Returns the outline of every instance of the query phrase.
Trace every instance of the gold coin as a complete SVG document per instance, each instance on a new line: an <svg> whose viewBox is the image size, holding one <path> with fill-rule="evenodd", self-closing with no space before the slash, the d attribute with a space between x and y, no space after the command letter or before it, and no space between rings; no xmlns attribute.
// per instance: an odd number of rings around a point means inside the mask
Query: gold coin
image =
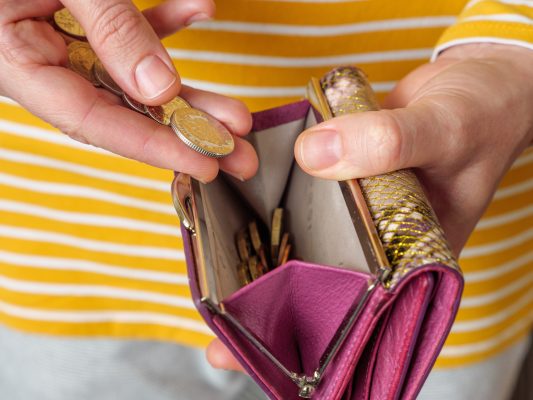
<svg viewBox="0 0 533 400"><path fill-rule="evenodd" d="M262 272L258 264L258 260L256 256L252 256L248 261L248 267L250 275L253 281L261 277L262 273Z"/></svg>
<svg viewBox="0 0 533 400"><path fill-rule="evenodd" d="M238 251L241 261L246 261L249 259L252 249L250 242L250 240L248 234L246 230L242 230L237 233L236 238L236 242Z"/></svg>
<svg viewBox="0 0 533 400"><path fill-rule="evenodd" d="M262 243L256 221L253 221L248 224L249 229L249 233L252 244L256 253L260 253L259 252L262 246Z"/></svg>
<svg viewBox="0 0 533 400"><path fill-rule="evenodd" d="M169 102L164 104L160 106L147 106L147 114L153 119L161 124L166 125L170 125L171 117L175 110L179 109L188 108L192 107L182 98L178 96Z"/></svg>
<svg viewBox="0 0 533 400"><path fill-rule="evenodd" d="M101 61L97 58L94 64L94 74L96 78L102 86L113 93L118 96L122 96L123 92L121 88L116 83L109 74L103 65Z"/></svg>
<svg viewBox="0 0 533 400"><path fill-rule="evenodd" d="M54 22L59 29L68 35L84 39L86 38L86 34L84 30L68 9L64 8L54 13Z"/></svg>
<svg viewBox="0 0 533 400"><path fill-rule="evenodd" d="M282 232L283 219L283 215L284 209L280 208L276 208L273 214L271 232L271 256L274 263L278 259Z"/></svg>
<svg viewBox="0 0 533 400"><path fill-rule="evenodd" d="M251 282L251 280L246 262L242 262L238 265L237 270L239 279L241 286L245 286Z"/></svg>
<svg viewBox="0 0 533 400"><path fill-rule="evenodd" d="M227 129L221 123L211 116L199 110L190 108L176 109L171 118L171 127L180 139L188 146L192 149L204 155L215 158L225 157L233 151L235 146L233 137Z"/></svg>
<svg viewBox="0 0 533 400"><path fill-rule="evenodd" d="M96 61L97 57L96 55L88 43L78 41L74 41L68 45L68 49L69 69L70 69L83 77L95 85L98 85L99 83L94 74L93 67Z"/></svg>
<svg viewBox="0 0 533 400"><path fill-rule="evenodd" d="M289 233L284 233L281 242L279 249L277 264L277 266L283 264L283 259L287 246L290 246L289 241Z"/></svg>

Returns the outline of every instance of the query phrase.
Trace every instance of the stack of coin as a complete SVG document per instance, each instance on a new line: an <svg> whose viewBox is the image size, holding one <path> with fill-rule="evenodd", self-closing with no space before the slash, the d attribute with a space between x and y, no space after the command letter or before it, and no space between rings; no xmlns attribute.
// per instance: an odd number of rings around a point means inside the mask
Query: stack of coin
<svg viewBox="0 0 533 400"><path fill-rule="evenodd" d="M254 221L250 222L247 226L236 234L235 241L240 260L237 270L241 285L244 286L260 277L269 271L287 262L291 253L290 235L286 232L282 234L283 230L283 219L284 209L278 208L273 211L272 228L270 235L264 234L263 230L259 229L258 222Z"/></svg>
<svg viewBox="0 0 533 400"><path fill-rule="evenodd" d="M234 149L234 139L226 127L209 114L193 108L182 97L177 97L165 104L158 106L147 106L137 101L127 94L121 88L112 78L87 41L82 27L67 9L61 9L54 14L53 23L56 28L69 38L68 47L69 68L96 86L105 89L122 98L124 104L134 111L144 114L161 124L170 126L176 134L188 147L208 157L219 158L229 155Z"/></svg>

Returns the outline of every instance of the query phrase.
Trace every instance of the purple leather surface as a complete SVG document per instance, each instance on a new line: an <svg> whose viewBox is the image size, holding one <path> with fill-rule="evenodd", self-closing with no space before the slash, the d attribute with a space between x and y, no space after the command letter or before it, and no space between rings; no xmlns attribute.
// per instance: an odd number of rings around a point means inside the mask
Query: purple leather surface
<svg viewBox="0 0 533 400"><path fill-rule="evenodd" d="M429 274L424 274L417 279L412 280L403 288L402 293L391 306L390 317L386 324L386 328L380 344L373 355L376 360L372 378L370 399L396 400L401 392L397 389L402 387L409 363L411 359L421 325L433 291L434 284L433 276Z"/></svg>
<svg viewBox="0 0 533 400"><path fill-rule="evenodd" d="M309 264L297 261L292 261L251 284L224 301L227 310L260 339L287 368L294 372L311 375L319 365L319 361L325 350L352 304L358 299L366 289L369 276L358 272ZM255 357L253 368L268 381L279 373L265 356ZM297 389L293 382L282 375L281 385L276 388L277 399L297 399ZM369 328L364 322L369 317L363 317L361 329L355 329L354 333L361 335ZM325 376L337 370L333 364ZM251 355L257 353L247 347L246 352ZM370 312L371 305L367 316L372 316ZM327 390L327 385L322 389Z"/></svg>
<svg viewBox="0 0 533 400"><path fill-rule="evenodd" d="M303 100L298 102L292 103L276 108L257 112L253 114L253 122L252 131L254 132L261 131L304 118L307 114L311 106L307 100Z"/></svg>

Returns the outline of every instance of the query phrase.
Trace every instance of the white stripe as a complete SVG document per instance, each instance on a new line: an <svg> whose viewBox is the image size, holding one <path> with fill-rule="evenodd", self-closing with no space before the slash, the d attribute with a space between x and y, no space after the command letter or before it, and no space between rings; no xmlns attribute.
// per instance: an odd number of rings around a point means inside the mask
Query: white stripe
<svg viewBox="0 0 533 400"><path fill-rule="evenodd" d="M394 61L415 60L424 60L430 57L433 49L426 48L422 49L397 50L389 51L362 53L328 56L304 57L290 57L272 56L252 55L209 51L205 51L174 49L168 49L171 56L176 59L240 65L270 66L295 68L314 67L330 67L347 64L373 63Z"/></svg>
<svg viewBox="0 0 533 400"><path fill-rule="evenodd" d="M52 168L94 178L139 187L146 189L156 190L167 193L170 191L170 183L162 181L138 177L131 175L103 170L74 163L18 151L3 149L0 148L0 159L42 167Z"/></svg>
<svg viewBox="0 0 533 400"><path fill-rule="evenodd" d="M488 268L478 271L465 273L464 276L466 283L471 283L493 279L509 273L533 261L533 250L515 259L509 261L496 267Z"/></svg>
<svg viewBox="0 0 533 400"><path fill-rule="evenodd" d="M21 254L0 250L0 259L3 263L23 267L27 267L50 270L71 271L78 271L105 275L136 280L140 280L158 282L169 284L188 285L188 277L183 274L177 274L173 273L139 269L134 267L124 267L99 263L77 259L65 258L60 258L44 256Z"/></svg>
<svg viewBox="0 0 533 400"><path fill-rule="evenodd" d="M9 105L16 106L20 107L19 103L18 103L10 98L2 96L0 96L0 103L3 103Z"/></svg>
<svg viewBox="0 0 533 400"><path fill-rule="evenodd" d="M61 145L92 152L108 155L108 156L119 157L111 152L86 144L74 140L58 131L40 128L31 125L21 124L6 120L0 118L0 131L4 131L18 136Z"/></svg>
<svg viewBox="0 0 533 400"><path fill-rule="evenodd" d="M490 217L486 217L480 220L476 226L476 230L480 230L487 229L506 224L528 217L533 215L533 203L532 205L501 215Z"/></svg>
<svg viewBox="0 0 533 400"><path fill-rule="evenodd" d="M439 27L447 27L456 22L456 16L427 16L421 17L381 20L346 24L324 25L305 25L245 22L233 21L211 21L193 24L188 28L195 30L207 30L221 32L232 32L271 35L319 37L323 37L338 36L373 32L398 30L415 28L419 29Z"/></svg>
<svg viewBox="0 0 533 400"><path fill-rule="evenodd" d="M510 39L504 39L497 37L468 37L470 38L457 39L446 42L435 48L430 58L431 62L434 62L440 53L449 48L458 45L468 44L483 43L493 43L510 45L514 45L524 47L533 50L533 43L528 42L520 40Z"/></svg>
<svg viewBox="0 0 533 400"><path fill-rule="evenodd" d="M478 15L467 17L461 20L461 23L465 22L480 21L489 21L508 22L519 23L531 25L533 24L533 20L524 15L516 14L491 14L489 15Z"/></svg>
<svg viewBox="0 0 533 400"><path fill-rule="evenodd" d="M498 0L499 3L514 5L522 5L529 6L533 7L533 0ZM472 0L466 5L465 9L469 8L475 5L476 4L486 1L487 0Z"/></svg>
<svg viewBox="0 0 533 400"><path fill-rule="evenodd" d="M513 164L511 168L512 169L516 169L533 162L533 151L529 151L529 152L522 154Z"/></svg>
<svg viewBox="0 0 533 400"><path fill-rule="evenodd" d="M11 305L4 302L0 302L0 311L13 317L30 320L54 322L79 323L104 323L108 322L119 323L144 324L151 324L176 327L190 330L206 334L212 334L211 330L203 323L192 319L151 312L108 311L80 311L72 312L43 310Z"/></svg>
<svg viewBox="0 0 533 400"><path fill-rule="evenodd" d="M0 225L0 237L10 238L56 244L74 247L90 251L117 254L135 257L140 257L173 260L179 261L184 260L184 255L181 250L162 247L133 245L120 244L81 238L75 236L40 230L23 228L7 225Z"/></svg>
<svg viewBox="0 0 533 400"><path fill-rule="evenodd" d="M530 306L533 300L533 291L528 291L516 302L509 307L487 317L466 321L456 321L452 328L452 333L459 333L470 332L487 328L498 324L504 321L514 315L526 306Z"/></svg>
<svg viewBox="0 0 533 400"><path fill-rule="evenodd" d="M507 198L515 195L524 193L529 191L533 189L533 179L526 180L527 181L500 189L495 193L494 198L496 200Z"/></svg>
<svg viewBox="0 0 533 400"><path fill-rule="evenodd" d="M527 317L516 322L502 331L497 335L487 340L475 343L460 345L445 345L439 356L441 357L455 357L466 356L491 350L520 332L524 330L529 326L533 320L533 310Z"/></svg>
<svg viewBox="0 0 533 400"><path fill-rule="evenodd" d="M250 86L234 85L215 83L204 81L183 78L182 82L187 85L203 90L215 92L231 96L256 97L303 97L305 94L305 86L287 87L272 87ZM395 86L396 82L379 82L371 84L375 92L388 92Z"/></svg>
<svg viewBox="0 0 533 400"><path fill-rule="evenodd" d="M34 192L80 198L85 198L107 202L120 205L122 207L130 207L162 214L167 215L175 215L174 208L169 204L164 204L146 200L142 200L127 196L125 196L110 192L78 185L66 184L61 184L53 182L32 180L8 174L0 173L0 185L10 186Z"/></svg>
<svg viewBox="0 0 533 400"><path fill-rule="evenodd" d="M146 291L120 288L108 286L90 285L60 284L54 284L31 281L24 281L10 278L0 275L0 288L11 291L21 293L26 293L36 295L64 296L75 297L102 297L133 301L140 301L190 309L194 309L194 305L192 301L189 297L175 296Z"/></svg>
<svg viewBox="0 0 533 400"><path fill-rule="evenodd" d="M122 229L147 232L175 237L180 237L180 232L177 218L175 226L149 222L134 219L110 216L100 214L80 213L60 210L34 205L33 204L0 199L0 210L15 213L34 216L51 220L92 226L96 226L109 228L112 227Z"/></svg>
<svg viewBox="0 0 533 400"><path fill-rule="evenodd" d="M477 246L472 246L465 248L461 253L459 257L463 259L468 258L473 258L477 257L484 256L506 250L513 247L518 246L527 242L533 237L533 227L532 229L526 230L514 236L510 237L506 239L495 242Z"/></svg>
<svg viewBox="0 0 533 400"><path fill-rule="evenodd" d="M460 308L471 308L483 306L496 302L524 288L526 288L533 283L533 272L531 272L523 276L518 280L496 291L489 293L485 295L473 296L465 296L461 301Z"/></svg>

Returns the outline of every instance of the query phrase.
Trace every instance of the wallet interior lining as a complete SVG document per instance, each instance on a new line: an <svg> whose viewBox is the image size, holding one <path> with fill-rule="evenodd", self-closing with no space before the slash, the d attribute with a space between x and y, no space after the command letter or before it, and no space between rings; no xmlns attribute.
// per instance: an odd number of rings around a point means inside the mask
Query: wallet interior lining
<svg viewBox="0 0 533 400"><path fill-rule="evenodd" d="M293 250L291 257L321 265L335 266L370 272L338 182L311 177L302 171L294 160L294 144L299 134L305 129L317 123L314 114L311 110L306 118L300 119L248 135L247 139L257 151L260 163L257 175L249 181L243 182L223 173L213 182L207 185L200 185L200 189L208 235L209 258L211 266L207 265L208 271L211 267L218 300L225 299L241 287L237 274L239 259L234 239L237 232L246 226L252 220L260 220L270 231L270 223L273 210L277 207L285 208L285 230L290 233Z"/></svg>

